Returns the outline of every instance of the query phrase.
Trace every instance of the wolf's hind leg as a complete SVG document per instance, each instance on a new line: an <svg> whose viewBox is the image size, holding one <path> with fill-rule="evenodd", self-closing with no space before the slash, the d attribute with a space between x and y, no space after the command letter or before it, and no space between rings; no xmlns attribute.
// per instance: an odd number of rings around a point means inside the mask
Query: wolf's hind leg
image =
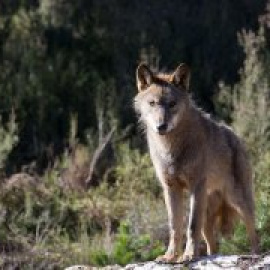
<svg viewBox="0 0 270 270"><path fill-rule="evenodd" d="M218 216L220 210L222 205L222 201L221 194L218 193L220 192L214 192L207 197L207 209L205 218L204 222L204 226L202 232L202 234L206 243L207 247L207 254L210 255L216 253L218 249L217 241L216 236L216 223Z"/></svg>

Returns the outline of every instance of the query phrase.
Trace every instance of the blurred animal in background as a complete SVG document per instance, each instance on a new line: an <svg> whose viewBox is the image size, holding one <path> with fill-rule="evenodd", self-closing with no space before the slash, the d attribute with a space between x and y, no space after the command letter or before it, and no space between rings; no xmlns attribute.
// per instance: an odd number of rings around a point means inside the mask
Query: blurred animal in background
<svg viewBox="0 0 270 270"><path fill-rule="evenodd" d="M95 186L99 184L102 179L107 178L113 178L112 173L112 169L115 164L115 158L114 151L112 143L112 137L115 130L114 127L101 141L91 155L89 149L82 145L78 144L74 145L71 151L69 158L70 160L68 168L62 170L60 174L60 182L64 187L73 189L78 190L82 189L86 190L91 186Z"/></svg>

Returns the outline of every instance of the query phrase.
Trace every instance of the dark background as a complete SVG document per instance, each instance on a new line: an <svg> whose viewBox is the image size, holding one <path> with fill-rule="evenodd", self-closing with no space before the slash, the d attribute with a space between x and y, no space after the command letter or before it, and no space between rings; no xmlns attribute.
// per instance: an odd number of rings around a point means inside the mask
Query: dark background
<svg viewBox="0 0 270 270"><path fill-rule="evenodd" d="M41 0L23 1L0 1L0 109L4 123L14 111L19 128L19 142L10 155L7 169L9 173L19 170L22 166L36 159L39 168L46 167L50 159L59 154L68 146L71 119L75 114L78 124L77 138L84 142L86 130L97 131L99 105L107 112L111 111L117 122L118 129L122 129L136 122L132 106L132 98L136 92L134 76L136 67L140 61L146 61L154 68L166 71L172 70L181 62L186 62L192 69L191 91L196 102L209 112L216 113L213 103L213 96L218 90L218 82L222 80L229 84L236 82L239 76L238 71L243 64L244 54L237 41L237 33L243 29L258 29L258 16L264 13L266 1L250 0L225 0L221 1L209 0L174 1L156 0L147 1L107 0ZM132 128L131 136L135 132Z"/></svg>

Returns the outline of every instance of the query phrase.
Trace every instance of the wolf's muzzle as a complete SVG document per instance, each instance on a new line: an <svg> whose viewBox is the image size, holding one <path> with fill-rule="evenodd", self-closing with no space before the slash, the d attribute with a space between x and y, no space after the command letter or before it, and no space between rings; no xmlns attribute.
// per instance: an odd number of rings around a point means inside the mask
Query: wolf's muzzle
<svg viewBox="0 0 270 270"><path fill-rule="evenodd" d="M159 125L158 124L157 129L158 133L161 135L165 134L167 130L168 126L166 123L164 123Z"/></svg>

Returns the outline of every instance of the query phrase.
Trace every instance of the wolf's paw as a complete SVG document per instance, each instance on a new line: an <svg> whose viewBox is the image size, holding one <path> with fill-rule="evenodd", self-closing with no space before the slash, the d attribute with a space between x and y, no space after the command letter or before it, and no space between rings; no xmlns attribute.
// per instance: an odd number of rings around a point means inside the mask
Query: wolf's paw
<svg viewBox="0 0 270 270"><path fill-rule="evenodd" d="M163 254L165 255L158 256L155 260L156 262L165 263L176 263L177 261L177 259L179 255L175 254Z"/></svg>
<svg viewBox="0 0 270 270"><path fill-rule="evenodd" d="M185 251L183 255L178 258L177 262L180 263L187 262L193 260L195 257L193 252Z"/></svg>

